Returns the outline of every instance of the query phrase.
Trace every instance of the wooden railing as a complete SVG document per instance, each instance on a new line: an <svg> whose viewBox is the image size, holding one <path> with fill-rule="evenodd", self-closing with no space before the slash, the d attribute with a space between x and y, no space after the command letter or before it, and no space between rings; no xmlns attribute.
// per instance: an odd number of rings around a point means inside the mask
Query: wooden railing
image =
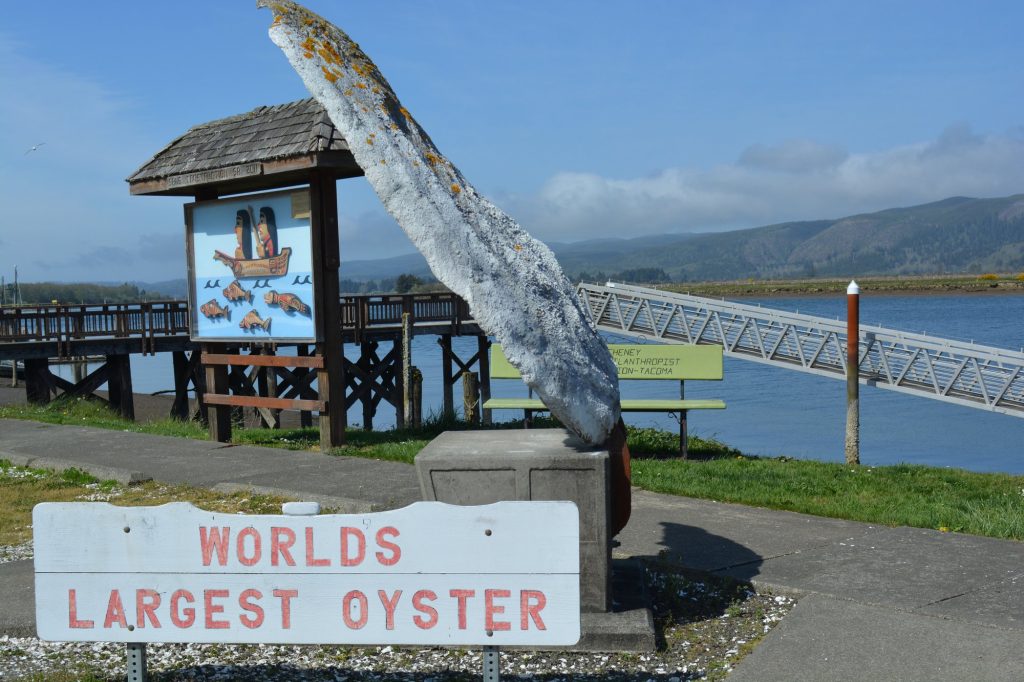
<svg viewBox="0 0 1024 682"><path fill-rule="evenodd" d="M65 345L73 341L94 338L140 338L145 341L160 336L187 336L189 332L189 315L187 301L172 300L142 303L20 306L0 308L0 343L57 342L61 353L65 352ZM410 312L414 323L451 324L456 334L459 325L471 320L466 302L451 292L432 294L381 295L343 296L340 301L343 331L354 333L358 342L365 331L401 325L403 313Z"/></svg>
<svg viewBox="0 0 1024 682"><path fill-rule="evenodd" d="M413 323L441 323L450 324L457 330L460 325L471 320L468 306L464 300L454 294L447 293L429 294L375 295L343 296L341 300L341 317L343 330L354 332L357 341L361 340L363 332L376 328L401 326L403 313L410 313Z"/></svg>
<svg viewBox="0 0 1024 682"><path fill-rule="evenodd" d="M0 343L33 342L57 342L61 353L64 346L72 341L94 338L137 338L149 340L159 336L176 336L189 333L188 307L186 301L160 301L139 303L23 306L0 308Z"/></svg>

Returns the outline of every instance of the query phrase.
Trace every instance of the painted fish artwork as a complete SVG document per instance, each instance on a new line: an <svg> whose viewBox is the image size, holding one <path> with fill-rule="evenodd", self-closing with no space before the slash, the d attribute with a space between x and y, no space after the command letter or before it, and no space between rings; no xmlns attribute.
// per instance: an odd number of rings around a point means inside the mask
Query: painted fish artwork
<svg viewBox="0 0 1024 682"><path fill-rule="evenodd" d="M296 312L303 315L310 315L310 307L299 299L297 295L290 293L279 293L273 290L264 294L264 300L267 305L280 307L283 312Z"/></svg>
<svg viewBox="0 0 1024 682"><path fill-rule="evenodd" d="M230 302L253 301L253 296L252 292L243 288L238 280L234 280L227 288L223 289L223 294Z"/></svg>
<svg viewBox="0 0 1024 682"><path fill-rule="evenodd" d="M222 317L226 319L230 319L230 310L220 305L215 298L200 306L200 312L209 319L213 320Z"/></svg>
<svg viewBox="0 0 1024 682"><path fill-rule="evenodd" d="M251 310L242 320L239 324L239 327L244 330L253 330L258 327L264 331L269 333L271 325L272 318L262 319L255 310Z"/></svg>

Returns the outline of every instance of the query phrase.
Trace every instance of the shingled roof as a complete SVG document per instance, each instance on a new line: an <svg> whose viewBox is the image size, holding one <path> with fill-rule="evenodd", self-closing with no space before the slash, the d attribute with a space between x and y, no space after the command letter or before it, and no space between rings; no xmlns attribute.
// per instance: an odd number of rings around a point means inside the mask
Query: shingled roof
<svg viewBox="0 0 1024 682"><path fill-rule="evenodd" d="M127 179L132 194L193 195L200 188L212 188L220 194L266 189L304 182L313 168L329 169L337 178L363 175L345 141L334 127L324 109L312 98L286 104L259 107L249 112L195 126L165 147Z"/></svg>

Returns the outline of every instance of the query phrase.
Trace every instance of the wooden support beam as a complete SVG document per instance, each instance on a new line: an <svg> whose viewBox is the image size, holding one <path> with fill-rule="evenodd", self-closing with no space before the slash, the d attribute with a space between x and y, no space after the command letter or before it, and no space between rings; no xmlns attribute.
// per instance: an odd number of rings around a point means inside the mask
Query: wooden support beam
<svg viewBox="0 0 1024 682"><path fill-rule="evenodd" d="M134 421L135 417L134 408L134 398L131 375L130 356L126 354L107 356L107 378L108 394L111 405L122 417Z"/></svg>
<svg viewBox="0 0 1024 682"><path fill-rule="evenodd" d="M477 355L479 368L480 392L481 396L481 404L485 404L491 397L491 388L489 358L489 350L491 343L486 335L481 334L477 336L478 346L478 351ZM492 424L492 410L486 409L482 411L482 418L483 424L488 425Z"/></svg>
<svg viewBox="0 0 1024 682"><path fill-rule="evenodd" d="M171 418L182 421L187 421L189 417L188 385L190 373L190 359L184 351L172 351L172 359L174 386L174 400L170 412Z"/></svg>
<svg viewBox="0 0 1024 682"><path fill-rule="evenodd" d="M257 392L260 397L278 398L278 391L277 376L273 365L259 366L257 374ZM257 408L260 414L263 428L280 429L280 409ZM274 357L274 350L265 346L262 350L262 359L269 359Z"/></svg>
<svg viewBox="0 0 1024 682"><path fill-rule="evenodd" d="M309 392L312 393L311 385L312 379L316 376L307 368L296 368L291 374L299 392L298 396L302 398L307 397L303 391L298 388L299 383L305 381L305 386L309 388ZM305 410L300 412L300 428L312 427L312 415L311 411ZM296 350L297 356L302 357L309 355L309 347L306 345L299 345ZM279 391L284 390L284 388L279 387ZM310 379L306 380L307 375Z"/></svg>
<svg viewBox="0 0 1024 682"><path fill-rule="evenodd" d="M346 423L343 333L341 328L339 283L340 251L338 229L336 179L328 172L315 170L310 173L310 204L311 246L313 257L313 281L316 300L315 305L317 340L317 355L324 359L324 366L317 369L317 379L320 401L323 405L319 412L321 450L327 452L330 448L344 444Z"/></svg>
<svg viewBox="0 0 1024 682"><path fill-rule="evenodd" d="M209 403L208 396L212 394L225 394L228 390L228 368L224 365L207 365L205 368L207 389L210 393L203 392L204 404L213 404L214 408L208 411L209 432L211 440L218 442L230 442L232 429L231 422L231 407L221 403Z"/></svg>
<svg viewBox="0 0 1024 682"><path fill-rule="evenodd" d="M288 399L265 397L249 395L241 395L206 393L204 398L208 404L220 406L245 407L252 407L272 409L297 410L322 410L326 408L322 401L314 400Z"/></svg>
<svg viewBox="0 0 1024 682"><path fill-rule="evenodd" d="M324 359L320 357L286 356L253 354L249 355L202 353L202 361L203 365L215 365L271 367L300 367L321 369L325 366Z"/></svg>
<svg viewBox="0 0 1024 682"><path fill-rule="evenodd" d="M453 392L454 378L452 368L452 359L453 355L451 347L451 335L446 334L441 336L438 340L442 350L442 378L443 406L442 410L444 418L449 418L454 415L454 399Z"/></svg>
<svg viewBox="0 0 1024 682"><path fill-rule="evenodd" d="M53 386L48 358L26 358L24 362L24 375L26 386L26 398L30 404L47 404L53 392Z"/></svg>

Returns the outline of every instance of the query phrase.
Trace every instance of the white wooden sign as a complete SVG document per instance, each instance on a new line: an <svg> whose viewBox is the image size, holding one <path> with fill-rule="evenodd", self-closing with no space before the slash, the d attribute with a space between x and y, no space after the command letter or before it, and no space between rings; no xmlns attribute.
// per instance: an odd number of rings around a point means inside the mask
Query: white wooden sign
<svg viewBox="0 0 1024 682"><path fill-rule="evenodd" d="M153 507L119 507L104 503L43 503L33 511L35 555L37 628L40 639L66 641L404 644L429 645L571 645L579 640L579 524L577 507L571 502L506 502L470 507L423 501L398 510L362 515L281 516L275 515L235 515L203 511L185 502Z"/></svg>

